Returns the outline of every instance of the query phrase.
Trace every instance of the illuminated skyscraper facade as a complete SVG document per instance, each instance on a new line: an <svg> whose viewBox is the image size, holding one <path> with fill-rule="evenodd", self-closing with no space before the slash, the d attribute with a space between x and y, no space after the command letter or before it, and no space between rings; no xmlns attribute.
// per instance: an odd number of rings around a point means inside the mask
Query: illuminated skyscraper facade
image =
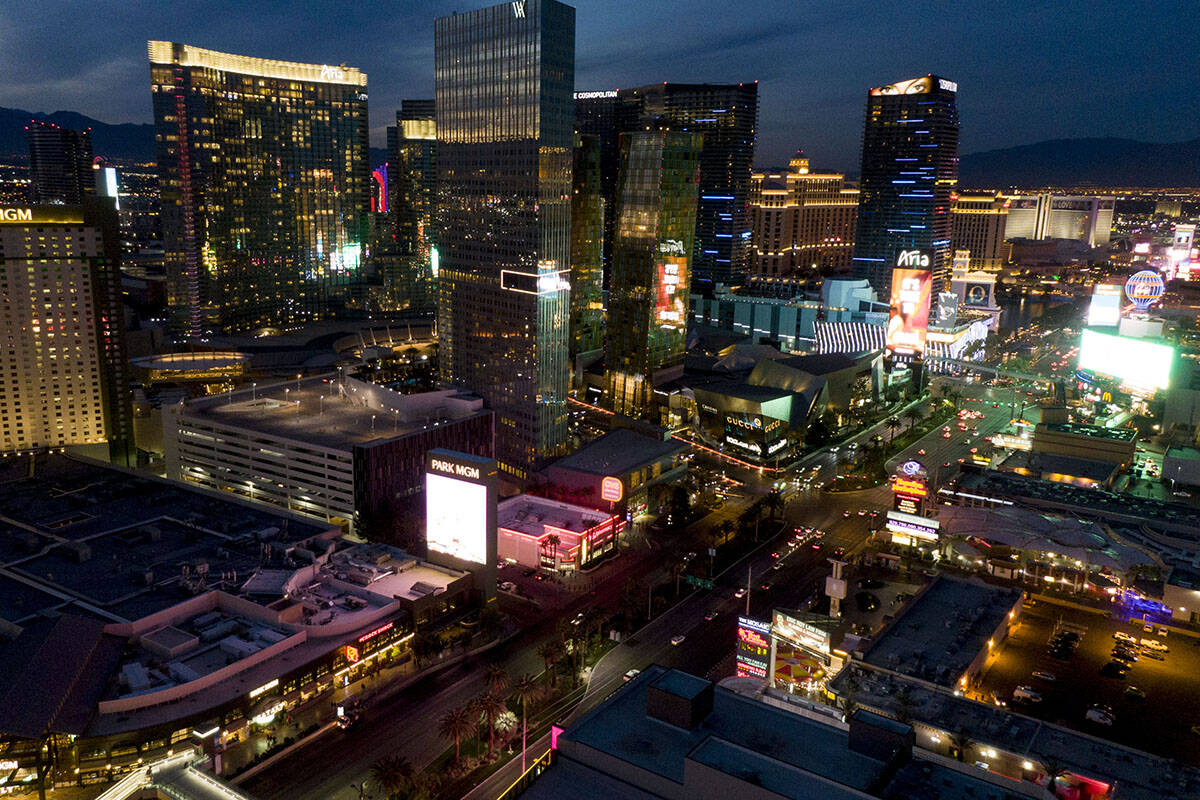
<svg viewBox="0 0 1200 800"><path fill-rule="evenodd" d="M854 277L867 278L882 298L890 296L892 272L902 251L929 251L934 293L947 289L952 264L951 247L952 230L951 197L957 183L959 126L955 82L931 75L869 90L863 141L859 199L853 266Z"/></svg>
<svg viewBox="0 0 1200 800"><path fill-rule="evenodd" d="M574 153L571 224L570 331L569 352L572 360L603 350L604 299L603 295L604 203L602 185L600 139L594 135L577 135Z"/></svg>
<svg viewBox="0 0 1200 800"><path fill-rule="evenodd" d="M691 264L695 235L702 152L702 134L671 131L644 131L621 135L621 161L617 215L607 321L605 354L607 399L614 412L638 417L651 407L653 385L682 371L686 337Z"/></svg>
<svg viewBox="0 0 1200 800"><path fill-rule="evenodd" d="M996 192L959 192L953 198L953 225L952 246L955 251L966 250L970 253L969 270L976 271L1000 272L1012 248L1006 242L1007 219L1009 211L1009 199Z"/></svg>
<svg viewBox="0 0 1200 800"><path fill-rule="evenodd" d="M438 260L437 239L434 225L437 181L436 162L437 143L434 100L406 100L397 114L397 125L388 129L388 182L397 256L394 269L384 276L384 285L393 302L393 308L431 314L436 309Z"/></svg>
<svg viewBox="0 0 1200 800"><path fill-rule="evenodd" d="M111 199L86 197L82 204L0 208L0 384L0 453L30 452L70 446L108 444L108 457L116 464L136 466L129 367L125 351L120 272L121 247L119 219Z"/></svg>
<svg viewBox="0 0 1200 800"><path fill-rule="evenodd" d="M215 52L172 42L150 41L149 47L169 303L176 331L195 338L210 330L239 331L285 327L325 318L347 303L360 282L370 196L366 74L349 67L279 61Z"/></svg>
<svg viewBox="0 0 1200 800"><path fill-rule="evenodd" d="M857 211L858 189L846 188L843 174L810 171L808 159L798 152L786 170L757 172L752 175L750 198L753 256L751 273L763 277L834 275L848 272L854 244L854 229Z"/></svg>
<svg viewBox="0 0 1200 800"><path fill-rule="evenodd" d="M707 293L716 283L737 284L746 274L751 262L751 227L748 203L757 124L757 82L734 84L692 84L664 83L620 91L617 115L620 132L659 129L703 133L692 273L698 287Z"/></svg>
<svg viewBox="0 0 1200 800"><path fill-rule="evenodd" d="M85 196L94 195L94 180L92 168L93 155L90 129L76 130L61 127L48 122L33 120L26 127L30 165L30 180L29 201L31 205L56 204L79 205Z"/></svg>
<svg viewBox="0 0 1200 800"><path fill-rule="evenodd" d="M502 470L521 481L544 459L563 453L566 444L572 167L574 130L573 104L575 24L574 9L554 0L519 0L435 20L435 65L438 196L439 302L439 366L444 382L468 387L480 394L496 415L496 454Z"/></svg>

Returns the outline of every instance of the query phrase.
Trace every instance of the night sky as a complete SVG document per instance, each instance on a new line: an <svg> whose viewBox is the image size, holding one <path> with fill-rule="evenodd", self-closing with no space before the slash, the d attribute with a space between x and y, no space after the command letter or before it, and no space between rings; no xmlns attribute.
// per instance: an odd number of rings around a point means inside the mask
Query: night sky
<svg viewBox="0 0 1200 800"><path fill-rule="evenodd" d="M760 82L758 166L781 165L798 146L806 150L816 166L856 171L866 88L932 72L958 81L964 153L1058 138L1117 136L1154 141L1178 141L1200 137L1196 81L1200 74L1200 15L1194 2L1119 2L1115 0L922 2L698 0L578 0L576 89L610 89L659 82ZM357 66L368 73L373 144L379 146L401 98L433 96L433 18L490 4L448 0L403 0L399 2L168 2L11 0L0 4L0 105L35 111L74 110L107 122L151 122L146 39L157 38L261 57Z"/></svg>

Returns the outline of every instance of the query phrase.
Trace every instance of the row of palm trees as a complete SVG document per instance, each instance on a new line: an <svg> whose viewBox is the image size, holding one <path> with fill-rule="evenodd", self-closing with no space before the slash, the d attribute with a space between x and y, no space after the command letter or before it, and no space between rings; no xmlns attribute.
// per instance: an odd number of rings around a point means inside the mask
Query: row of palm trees
<svg viewBox="0 0 1200 800"><path fill-rule="evenodd" d="M514 732L518 719L508 708L506 699L512 698L521 705L522 757L524 766L527 732L527 720L529 703L541 692L536 678L526 673L514 679L499 665L491 664L486 668L485 681L486 691L463 706L449 710L439 722L439 734L453 742L455 747L455 766L461 765L461 748L462 742L478 734L480 725L485 725L488 733L488 759L494 756L497 732L505 735Z"/></svg>

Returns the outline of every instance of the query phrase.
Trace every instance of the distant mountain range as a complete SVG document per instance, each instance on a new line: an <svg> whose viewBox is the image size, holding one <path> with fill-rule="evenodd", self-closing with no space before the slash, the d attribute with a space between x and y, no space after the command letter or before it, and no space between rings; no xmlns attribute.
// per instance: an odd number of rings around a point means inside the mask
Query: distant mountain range
<svg viewBox="0 0 1200 800"><path fill-rule="evenodd" d="M1200 139L1174 143L1152 143L1120 138L1081 138L1051 140L1032 144L964 155L960 159L959 186L967 188L1029 188L1051 186L1200 187Z"/></svg>
<svg viewBox="0 0 1200 800"><path fill-rule="evenodd" d="M961 159L959 185L966 188L1028 188L1050 186L1200 187L1200 139L1174 143L1152 143L1120 138L1081 138L1051 140L1032 144L964 155ZM154 128L149 124L107 124L75 112L59 111L49 114L0 107L0 157L27 156L27 147L24 127L33 118L72 128L92 128L94 153L117 160L152 161L155 156ZM386 149L371 148L371 166L377 166L387 159Z"/></svg>
<svg viewBox="0 0 1200 800"><path fill-rule="evenodd" d="M75 112L62 111L46 114L0 107L0 156L27 156L28 150L25 129L30 120L39 120L74 129L92 128L93 153L113 159L136 161L152 161L155 156L154 128L149 124L107 124Z"/></svg>

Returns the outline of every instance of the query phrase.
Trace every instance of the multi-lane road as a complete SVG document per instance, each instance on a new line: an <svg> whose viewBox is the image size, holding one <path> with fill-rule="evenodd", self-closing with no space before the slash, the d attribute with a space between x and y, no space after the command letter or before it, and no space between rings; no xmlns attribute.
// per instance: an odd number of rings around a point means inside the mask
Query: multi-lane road
<svg viewBox="0 0 1200 800"><path fill-rule="evenodd" d="M888 488L878 487L857 492L830 494L813 487L793 497L778 520L761 525L763 545L717 577L715 590L693 593L603 657L590 676L586 698L576 713L593 706L621 685L626 671L658 663L717 678L726 675L734 641L737 614L746 612L747 601L734 593L749 584L750 615L767 619L773 607L797 608L821 591L834 549L853 552L862 546L890 503ZM419 769L443 752L448 743L437 732L438 721L449 710L463 705L485 691L481 663L469 661L430 676L374 706L352 730L331 732L244 782L246 789L265 800L357 800L359 785L369 778L370 765L383 756L401 754ZM1008 423L1011 390L964 383L961 407L984 412L984 418L970 422L980 433L970 437L951 424L952 436L946 440L939 428L894 457L889 466L910 458L922 460L937 479L946 480L973 446ZM521 635L488 656L512 674L539 673L543 663L536 653L538 643L552 634L552 620ZM809 455L796 466L804 470L818 467L814 487L833 478L840 462L853 456L845 441L835 454L828 449ZM825 531L820 549L801 547L776 566L793 529L804 525ZM481 786L471 797L494 797L516 777L519 759ZM612 587L602 587L594 596L578 601L604 605ZM768 475L748 486L747 491L764 492L771 479ZM863 432L851 440L863 446L878 429ZM858 515L859 508L874 509L879 516ZM738 504L731 504L726 513L736 516ZM685 637L679 645L669 643L677 634ZM760 588L767 578L770 588Z"/></svg>

